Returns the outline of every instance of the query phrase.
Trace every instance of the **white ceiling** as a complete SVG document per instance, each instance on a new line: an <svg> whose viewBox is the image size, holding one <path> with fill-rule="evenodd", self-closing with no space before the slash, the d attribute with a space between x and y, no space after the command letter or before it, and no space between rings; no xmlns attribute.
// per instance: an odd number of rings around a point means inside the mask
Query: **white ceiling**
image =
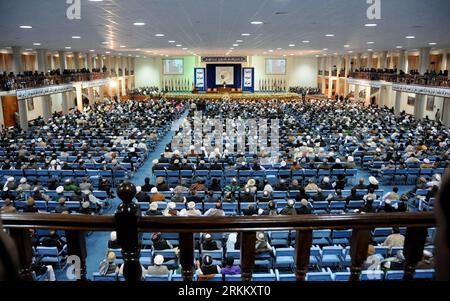
<svg viewBox="0 0 450 301"><path fill-rule="evenodd" d="M81 0L81 20L69 20L66 16L67 5L65 0L0 0L0 48L11 46L21 46L25 49L32 48L42 48L56 50L71 46L70 51L87 51L91 49L98 53L145 55L188 55L192 53L199 55L224 55L237 40L242 40L230 55L261 55L265 52L269 55L309 55L329 53L366 52L370 48L374 51L395 50L398 45L408 49L424 47L431 42L437 43L436 50L450 46L449 21L450 0L381 0L381 20L368 20L366 16L367 0L125 0L104 0L100 2ZM144 27L133 26L133 22L146 22ZM250 21L264 21L264 25L251 25ZM378 23L377 27L365 27L364 23ZM19 25L32 25L33 29L20 29ZM416 39L405 39L406 35L414 35ZM165 37L154 37L161 32ZM335 37L324 37L331 32ZM102 45L103 41L108 41L109 45ZM42 46L33 46L37 41ZM248 32L251 36L241 36ZM76 35L82 39L72 39ZM172 45L168 40L176 40ZM351 46L344 48L345 43ZM307 44L302 40L310 40ZM295 44L295 48L288 45Z"/></svg>

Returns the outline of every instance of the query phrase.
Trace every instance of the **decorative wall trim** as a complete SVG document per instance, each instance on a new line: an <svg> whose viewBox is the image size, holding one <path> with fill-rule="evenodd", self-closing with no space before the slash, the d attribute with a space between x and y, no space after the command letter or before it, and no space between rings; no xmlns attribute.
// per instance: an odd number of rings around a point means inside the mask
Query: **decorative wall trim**
<svg viewBox="0 0 450 301"><path fill-rule="evenodd" d="M112 80L110 79L98 79L100 80L86 81L81 82L82 88L86 88L97 87L102 86L107 84Z"/></svg>
<svg viewBox="0 0 450 301"><path fill-rule="evenodd" d="M74 88L73 84L67 84L65 85L59 85L43 87L38 88L26 89L21 89L16 91L17 95L17 99L19 100L47 95L68 92L73 90Z"/></svg>
<svg viewBox="0 0 450 301"><path fill-rule="evenodd" d="M395 91L397 91L409 93L421 94L434 96L443 97L450 97L450 89L447 88L433 87L414 85L397 84L393 84L392 89Z"/></svg>
<svg viewBox="0 0 450 301"><path fill-rule="evenodd" d="M383 86L390 85L390 83L382 81L375 81L360 79L348 78L347 80L347 84L364 86L369 87L380 88Z"/></svg>

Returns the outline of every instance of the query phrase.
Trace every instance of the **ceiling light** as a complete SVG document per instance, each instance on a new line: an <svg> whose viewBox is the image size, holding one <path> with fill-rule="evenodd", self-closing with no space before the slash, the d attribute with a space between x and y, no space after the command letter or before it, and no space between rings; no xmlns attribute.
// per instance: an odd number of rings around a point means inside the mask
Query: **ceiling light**
<svg viewBox="0 0 450 301"><path fill-rule="evenodd" d="M372 52L374 50L372 49L368 49L369 52Z"/></svg>
<svg viewBox="0 0 450 301"><path fill-rule="evenodd" d="M413 39L416 37L412 35L408 35L410 36L407 36L404 38L409 39Z"/></svg>
<svg viewBox="0 0 450 301"><path fill-rule="evenodd" d="M80 39L82 37L78 36L72 36L72 39Z"/></svg>
<svg viewBox="0 0 450 301"><path fill-rule="evenodd" d="M136 26L143 26L146 24L143 22L134 22L133 25Z"/></svg>
<svg viewBox="0 0 450 301"><path fill-rule="evenodd" d="M352 53L354 52L350 50L349 52L348 50L348 53Z"/></svg>
<svg viewBox="0 0 450 301"><path fill-rule="evenodd" d="M33 43L34 46L40 46L42 44L40 43Z"/></svg>
<svg viewBox="0 0 450 301"><path fill-rule="evenodd" d="M315 57L319 57L320 56L316 54Z"/></svg>
<svg viewBox="0 0 450 301"><path fill-rule="evenodd" d="M66 46L65 49L71 49L71 47L70 46Z"/></svg>
<svg viewBox="0 0 450 301"><path fill-rule="evenodd" d="M310 41L308 40L303 40L302 43L310 43Z"/></svg>
<svg viewBox="0 0 450 301"><path fill-rule="evenodd" d="M121 45L118 47L122 48L126 48L126 46L125 45Z"/></svg>
<svg viewBox="0 0 450 301"><path fill-rule="evenodd" d="M265 22L259 21L251 21L250 23L254 25L260 25L264 23Z"/></svg>
<svg viewBox="0 0 450 301"><path fill-rule="evenodd" d="M286 57L285 53L283 56L284 57Z"/></svg>
<svg viewBox="0 0 450 301"><path fill-rule="evenodd" d="M234 44L231 46L237 47L240 45L238 44Z"/></svg>
<svg viewBox="0 0 450 301"><path fill-rule="evenodd" d="M427 44L432 46L434 45L436 45L438 44L434 42L431 42Z"/></svg>
<svg viewBox="0 0 450 301"><path fill-rule="evenodd" d="M351 46L347 44L343 46L345 47L343 48L349 48Z"/></svg>
<svg viewBox="0 0 450 301"><path fill-rule="evenodd" d="M244 41L242 40L236 40L236 42L240 43Z"/></svg>
<svg viewBox="0 0 450 301"><path fill-rule="evenodd" d="M170 40L167 42L171 43L175 43L175 41L174 40Z"/></svg>
<svg viewBox="0 0 450 301"><path fill-rule="evenodd" d="M155 34L155 37L164 37L165 35L161 33L157 33L159 34Z"/></svg>
<svg viewBox="0 0 450 301"><path fill-rule="evenodd" d="M291 47L295 47L297 45L293 44L290 44L287 46Z"/></svg>
<svg viewBox="0 0 450 301"><path fill-rule="evenodd" d="M181 47L182 45L181 44L177 44L176 47Z"/></svg>
<svg viewBox="0 0 450 301"><path fill-rule="evenodd" d="M134 50L139 51L142 49L138 48Z"/></svg>
<svg viewBox="0 0 450 301"><path fill-rule="evenodd" d="M30 49L25 49L25 51L32 51L34 49L28 48Z"/></svg>
<svg viewBox="0 0 450 301"><path fill-rule="evenodd" d="M228 48L231 50L234 50L234 48L232 47Z"/></svg>
<svg viewBox="0 0 450 301"><path fill-rule="evenodd" d="M268 52L272 52L271 53L275 51L273 50L268 50Z"/></svg>
<svg viewBox="0 0 450 301"><path fill-rule="evenodd" d="M100 44L106 45L110 43L106 41L105 41Z"/></svg>
<svg viewBox="0 0 450 301"><path fill-rule="evenodd" d="M374 44L374 42L367 42L367 44Z"/></svg>
<svg viewBox="0 0 450 301"><path fill-rule="evenodd" d="M397 50L398 49L404 48L401 46L396 46Z"/></svg>
<svg viewBox="0 0 450 301"><path fill-rule="evenodd" d="M333 37L336 35L332 34L326 34L325 37Z"/></svg>
<svg viewBox="0 0 450 301"><path fill-rule="evenodd" d="M277 50L281 50L283 49L279 47L278 49L277 47Z"/></svg>
<svg viewBox="0 0 450 301"><path fill-rule="evenodd" d="M118 55L122 55L122 53L118 53Z"/></svg>
<svg viewBox="0 0 450 301"><path fill-rule="evenodd" d="M104 0L89 0L89 2L101 2Z"/></svg>
<svg viewBox="0 0 450 301"><path fill-rule="evenodd" d="M292 53L289 55L293 56L295 54Z"/></svg>
<svg viewBox="0 0 450 301"><path fill-rule="evenodd" d="M110 51L107 51L104 53L109 54L110 54Z"/></svg>
<svg viewBox="0 0 450 301"><path fill-rule="evenodd" d="M363 26L368 27L375 27L378 25L375 23L367 23Z"/></svg>
<svg viewBox="0 0 450 301"><path fill-rule="evenodd" d="M327 48L323 48L324 51L327 51L329 49Z"/></svg>
<svg viewBox="0 0 450 301"><path fill-rule="evenodd" d="M19 27L22 29L30 29L33 27L29 25L20 25Z"/></svg>
<svg viewBox="0 0 450 301"><path fill-rule="evenodd" d="M182 48L183 50L187 50L189 48Z"/></svg>
<svg viewBox="0 0 450 301"><path fill-rule="evenodd" d="M243 33L240 35L245 36L249 36L252 34L248 33Z"/></svg>
<svg viewBox="0 0 450 301"><path fill-rule="evenodd" d="M93 52L96 51L92 49L88 51Z"/></svg>

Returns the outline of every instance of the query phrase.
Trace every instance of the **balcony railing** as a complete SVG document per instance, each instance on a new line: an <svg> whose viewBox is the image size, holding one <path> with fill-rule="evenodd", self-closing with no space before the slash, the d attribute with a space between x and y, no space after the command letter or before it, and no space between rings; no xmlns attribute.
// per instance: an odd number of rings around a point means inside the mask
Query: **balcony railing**
<svg viewBox="0 0 450 301"><path fill-rule="evenodd" d="M450 81L449 77L445 76L433 75L421 75L401 74L403 75L392 73L364 72L352 72L348 77L359 79L374 80L378 80L396 83L407 84L413 84L427 86L447 88L450 88Z"/></svg>
<svg viewBox="0 0 450 301"><path fill-rule="evenodd" d="M255 257L256 231L285 230L296 231L295 256L295 272L297 281L304 281L308 269L313 229L353 229L350 242L351 270L349 280L359 280L363 264L366 259L371 238L371 230L377 227L407 227L404 247L405 265L404 280L413 280L416 264L421 260L427 235L427 228L435 225L434 212L408 213L390 213L368 214L281 216L230 217L150 217L138 215L135 204L127 197L117 210L115 216L99 216L56 214L2 214L3 223L16 244L21 266L21 278L27 280L32 280L31 266L33 254L31 240L28 229L53 229L64 230L67 241L68 255L77 255L81 261L81 278L86 280L86 260L87 252L85 240L85 231L117 231L118 242L121 248L125 264L130 266L124 276L127 281L140 280L139 258L140 254L139 232L162 232L179 233L180 260L182 276L185 281L192 281L194 272L194 233L217 232L241 232L241 274L244 281L251 281Z"/></svg>

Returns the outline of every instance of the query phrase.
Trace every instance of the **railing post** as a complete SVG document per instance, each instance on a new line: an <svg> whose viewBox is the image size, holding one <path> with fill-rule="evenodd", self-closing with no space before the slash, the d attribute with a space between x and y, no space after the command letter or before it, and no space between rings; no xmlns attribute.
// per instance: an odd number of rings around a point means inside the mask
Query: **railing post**
<svg viewBox="0 0 450 301"><path fill-rule="evenodd" d="M22 228L12 228L8 231L10 235L14 241L17 249L20 266L19 275L19 279L27 281L33 281L32 270L31 268L33 256L33 252L31 239L30 234L28 229Z"/></svg>
<svg viewBox="0 0 450 301"><path fill-rule="evenodd" d="M192 281L193 276L194 272L194 238L193 233L180 233L179 236L180 257L181 271L184 281Z"/></svg>
<svg viewBox="0 0 450 301"><path fill-rule="evenodd" d="M124 182L117 188L117 195L122 201L115 214L117 237L117 241L122 250L122 254L124 259L124 265L123 274L126 281L140 281L142 277L142 268L139 260L140 256L140 239L138 231L138 224L140 217L140 211L138 206L132 202L132 200L136 193L136 189L135 185L129 182Z"/></svg>
<svg viewBox="0 0 450 301"><path fill-rule="evenodd" d="M351 260L351 270L350 281L356 281L360 280L360 276L362 268L363 263L366 261L368 253L368 247L370 242L371 236L371 229L353 229L352 231L350 252Z"/></svg>
<svg viewBox="0 0 450 301"><path fill-rule="evenodd" d="M80 260L79 275L79 280L86 281L86 258L87 254L85 236L85 232L77 231L73 231L65 230L65 234L67 241L67 251L69 256L74 255L78 256ZM74 271L77 272L79 271Z"/></svg>
<svg viewBox="0 0 450 301"><path fill-rule="evenodd" d="M295 256L295 263L296 267L295 272L297 281L304 281L306 276L310 259L310 249L312 245L312 230L297 230L296 233Z"/></svg>
<svg viewBox="0 0 450 301"><path fill-rule="evenodd" d="M413 280L415 272L415 268L418 262L422 259L424 247L427 235L427 228L421 227L409 227L406 232L405 241L403 251L405 258L404 275L403 279L408 281Z"/></svg>
<svg viewBox="0 0 450 301"><path fill-rule="evenodd" d="M243 281L252 281L252 274L254 263L255 257L256 231L251 231L249 232L241 232L241 275Z"/></svg>

